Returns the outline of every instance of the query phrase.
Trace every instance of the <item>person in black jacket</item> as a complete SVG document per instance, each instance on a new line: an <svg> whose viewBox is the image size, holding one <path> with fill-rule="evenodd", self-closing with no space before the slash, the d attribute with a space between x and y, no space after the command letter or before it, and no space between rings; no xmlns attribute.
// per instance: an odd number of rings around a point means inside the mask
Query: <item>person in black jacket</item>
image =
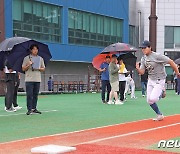
<svg viewBox="0 0 180 154"><path fill-rule="evenodd" d="M15 112L20 109L23 107L18 106L17 101L17 94L20 81L20 77L18 72L12 70L12 68L9 64L7 60L6 58L4 66L5 78L6 85L5 102L5 111L10 112Z"/></svg>

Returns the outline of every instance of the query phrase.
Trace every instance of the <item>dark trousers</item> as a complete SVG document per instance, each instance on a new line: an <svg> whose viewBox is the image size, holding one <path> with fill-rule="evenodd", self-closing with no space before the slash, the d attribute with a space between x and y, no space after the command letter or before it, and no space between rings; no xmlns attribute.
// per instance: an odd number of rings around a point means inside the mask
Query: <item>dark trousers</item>
<svg viewBox="0 0 180 154"><path fill-rule="evenodd" d="M142 95L146 95L145 94L147 87L147 82L141 82L142 94Z"/></svg>
<svg viewBox="0 0 180 154"><path fill-rule="evenodd" d="M40 82L26 82L26 86L27 100L27 107L28 111L31 111L32 109L36 109L37 106L38 96L39 91L40 87Z"/></svg>
<svg viewBox="0 0 180 154"><path fill-rule="evenodd" d="M124 95L126 83L126 81L119 81L119 88L120 100L123 101L124 101Z"/></svg>
<svg viewBox="0 0 180 154"><path fill-rule="evenodd" d="M9 81L6 81L6 90L5 99L5 103L6 109L10 109L12 107L12 103L15 101L13 101L14 99L15 85L15 81L11 80L7 80Z"/></svg>
<svg viewBox="0 0 180 154"><path fill-rule="evenodd" d="M178 90L178 83L176 78L175 80L175 91L177 94Z"/></svg>
<svg viewBox="0 0 180 154"><path fill-rule="evenodd" d="M102 85L102 94L101 92L102 101L105 101L105 94L107 88L107 96L106 100L108 103L109 99L109 95L111 90L111 86L109 80L103 80L101 81Z"/></svg>
<svg viewBox="0 0 180 154"><path fill-rule="evenodd" d="M177 86L178 84L177 90L179 96L180 94L180 78L178 78L177 81Z"/></svg>
<svg viewBox="0 0 180 154"><path fill-rule="evenodd" d="M20 82L20 80L17 80L15 83L14 92L13 105L15 107L17 107L18 106L17 101L17 95Z"/></svg>

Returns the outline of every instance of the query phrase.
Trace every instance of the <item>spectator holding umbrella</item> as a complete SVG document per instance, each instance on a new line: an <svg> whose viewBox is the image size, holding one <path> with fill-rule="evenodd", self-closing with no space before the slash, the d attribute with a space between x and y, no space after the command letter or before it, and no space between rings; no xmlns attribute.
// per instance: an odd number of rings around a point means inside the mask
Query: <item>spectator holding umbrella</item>
<svg viewBox="0 0 180 154"><path fill-rule="evenodd" d="M112 100L112 99L114 95L115 100L115 104L118 105L122 105L123 103L119 101L117 92L119 91L119 72L118 74L119 69L117 65L117 56L118 55L114 54L113 53L111 63L109 65L109 73L111 88L111 90L108 103L106 104L114 104Z"/></svg>
<svg viewBox="0 0 180 154"><path fill-rule="evenodd" d="M23 107L20 107L17 103L17 94L20 81L20 75L17 71L13 71L11 66L10 66L8 61L6 58L4 66L5 65L4 69L5 75L6 88L7 90L6 89L5 100L5 111L10 112L15 112Z"/></svg>
<svg viewBox="0 0 180 154"><path fill-rule="evenodd" d="M25 73L26 92L27 94L27 106L28 112L25 114L30 115L34 113L41 114L41 112L37 110L38 93L39 93L41 78L41 72L45 71L45 66L44 61L42 57L38 55L38 52L39 48L37 44L32 44L30 47L30 51L31 51L30 55L26 56L23 61L22 68L22 69Z"/></svg>
<svg viewBox="0 0 180 154"><path fill-rule="evenodd" d="M109 94L111 90L111 86L109 80L109 71L108 69L110 61L110 57L108 54L105 59L105 62L102 63L99 69L100 73L101 71L101 75L102 91L101 95L102 101L102 103L105 103L109 101ZM107 89L107 97L105 101L105 97L106 87Z"/></svg>
<svg viewBox="0 0 180 154"><path fill-rule="evenodd" d="M124 100L124 96L126 83L126 79L125 75L127 72L127 70L124 63L123 62L122 58L119 57L118 59L119 69L120 67L119 72L119 87L120 101L123 102Z"/></svg>

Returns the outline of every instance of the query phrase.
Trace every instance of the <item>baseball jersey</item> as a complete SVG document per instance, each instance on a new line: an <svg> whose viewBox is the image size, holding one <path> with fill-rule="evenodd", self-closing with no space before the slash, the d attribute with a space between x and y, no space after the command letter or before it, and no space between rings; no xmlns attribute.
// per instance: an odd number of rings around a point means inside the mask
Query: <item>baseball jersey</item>
<svg viewBox="0 0 180 154"><path fill-rule="evenodd" d="M165 64L167 64L170 59L166 56L155 52L153 52L149 55L144 55L141 59L141 64L140 69L147 69L148 73L148 78L152 79L150 80L166 79L167 73L166 75L165 68Z"/></svg>

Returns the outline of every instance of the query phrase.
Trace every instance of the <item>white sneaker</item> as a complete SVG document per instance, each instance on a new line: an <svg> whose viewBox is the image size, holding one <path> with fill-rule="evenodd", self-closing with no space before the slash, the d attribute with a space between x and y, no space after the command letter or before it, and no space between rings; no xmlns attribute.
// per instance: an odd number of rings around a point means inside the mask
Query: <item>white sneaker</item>
<svg viewBox="0 0 180 154"><path fill-rule="evenodd" d="M110 105L115 103L114 102L109 100L107 103L108 104Z"/></svg>
<svg viewBox="0 0 180 154"><path fill-rule="evenodd" d="M142 95L142 97L145 97L145 95Z"/></svg>
<svg viewBox="0 0 180 154"><path fill-rule="evenodd" d="M115 105L122 105L125 104L121 101L117 100L115 103Z"/></svg>
<svg viewBox="0 0 180 154"><path fill-rule="evenodd" d="M157 115L157 117L152 120L155 121L161 121L165 118L164 117L163 115Z"/></svg>
<svg viewBox="0 0 180 154"><path fill-rule="evenodd" d="M23 108L19 106L18 106L16 107L12 107L16 110L19 110Z"/></svg>
<svg viewBox="0 0 180 154"><path fill-rule="evenodd" d="M11 107L12 108L8 109L5 107L5 111L8 112L16 112L17 110Z"/></svg>

